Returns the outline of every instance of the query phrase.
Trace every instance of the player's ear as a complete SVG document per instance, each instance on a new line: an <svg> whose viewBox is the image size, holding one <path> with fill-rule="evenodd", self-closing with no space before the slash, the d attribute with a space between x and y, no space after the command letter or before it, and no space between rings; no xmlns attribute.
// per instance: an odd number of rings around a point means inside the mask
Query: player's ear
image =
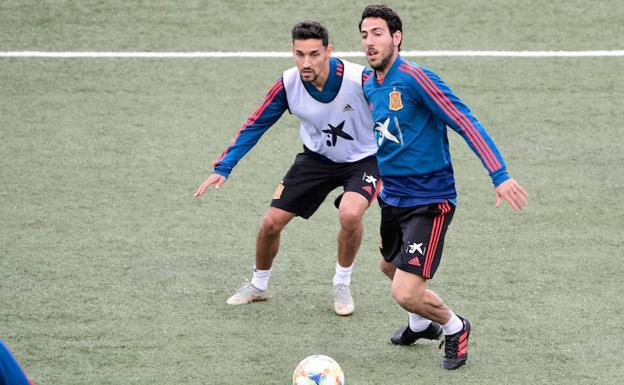
<svg viewBox="0 0 624 385"><path fill-rule="evenodd" d="M393 41L393 45L397 46L397 47L401 44L402 38L402 32L398 30L392 34Z"/></svg>
<svg viewBox="0 0 624 385"><path fill-rule="evenodd" d="M328 47L327 45L326 51L327 57L330 57L332 53L333 48L332 44L328 44Z"/></svg>

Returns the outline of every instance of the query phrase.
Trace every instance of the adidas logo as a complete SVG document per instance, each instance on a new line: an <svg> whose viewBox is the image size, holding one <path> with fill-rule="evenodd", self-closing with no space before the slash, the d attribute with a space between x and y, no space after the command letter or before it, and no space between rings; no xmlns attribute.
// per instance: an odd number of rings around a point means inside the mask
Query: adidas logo
<svg viewBox="0 0 624 385"><path fill-rule="evenodd" d="M417 257L414 257L408 261L408 264L413 265L419 267L422 265Z"/></svg>
<svg viewBox="0 0 624 385"><path fill-rule="evenodd" d="M343 108L343 112L354 111L354 109L348 104Z"/></svg>

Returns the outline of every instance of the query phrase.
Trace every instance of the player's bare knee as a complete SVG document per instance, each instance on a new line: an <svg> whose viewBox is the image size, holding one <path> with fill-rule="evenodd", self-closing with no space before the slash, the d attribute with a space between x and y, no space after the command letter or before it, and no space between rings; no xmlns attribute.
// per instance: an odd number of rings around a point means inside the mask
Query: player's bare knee
<svg viewBox="0 0 624 385"><path fill-rule="evenodd" d="M266 213L262 218L260 225L260 232L264 234L273 235L280 233L284 226L280 221L269 213Z"/></svg>
<svg viewBox="0 0 624 385"><path fill-rule="evenodd" d="M418 309L422 308L422 298L414 293L407 290L403 290L398 288L392 287L392 296L395 301L402 307L406 309L410 309L410 311L414 311Z"/></svg>
<svg viewBox="0 0 624 385"><path fill-rule="evenodd" d="M408 294L398 293L393 291L392 294L393 299L395 300L397 304L406 309L407 309L411 308L413 304L412 303L411 298Z"/></svg>
<svg viewBox="0 0 624 385"><path fill-rule="evenodd" d="M361 227L362 223L363 214L360 209L354 208L356 209L341 209L339 214L339 218L341 226L345 229L350 230L355 230Z"/></svg>

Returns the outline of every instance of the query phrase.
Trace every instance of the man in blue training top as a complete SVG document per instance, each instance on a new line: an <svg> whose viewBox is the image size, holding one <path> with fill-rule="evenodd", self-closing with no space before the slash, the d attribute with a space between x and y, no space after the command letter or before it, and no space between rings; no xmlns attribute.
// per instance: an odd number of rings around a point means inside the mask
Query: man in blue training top
<svg viewBox="0 0 624 385"><path fill-rule="evenodd" d="M333 279L334 311L339 315L349 315L355 310L350 288L352 266L362 238L364 213L376 196L380 186L375 154L377 150L370 111L362 89L363 79L373 72L360 65L332 58L327 29L317 22L303 22L294 26L292 33L293 52L296 66L283 72L282 77L276 81L262 104L240 129L234 141L214 163L214 173L208 176L195 193L198 198L212 185L219 189L240 159L257 143L260 138L287 110L300 119L300 134L304 147L276 190L271 205L262 220L257 234L255 264L251 282L244 285L227 300L227 304L238 305L267 299L267 289L273 261L278 252L281 231L296 215L306 219L316 211L330 191L342 185L344 192L335 203L339 211L340 229L338 235L337 263Z"/></svg>
<svg viewBox="0 0 624 385"><path fill-rule="evenodd" d="M9 349L1 339L0 342L0 385L34 385L34 382L31 381L23 371L18 362Z"/></svg>
<svg viewBox="0 0 624 385"><path fill-rule="evenodd" d="M427 280L432 278L440 262L446 230L453 216L457 198L447 136L447 126L462 136L487 169L495 187L497 208L503 198L516 210L522 210L528 199L526 191L508 174L502 157L489 135L467 107L435 73L419 65L405 61L399 54L402 37L402 23L400 17L386 5L370 5L363 11L359 27L365 55L375 74L364 83L364 90L372 110L378 147L377 160L384 186L378 200L381 207L381 269L392 281L392 295L396 302L409 312L408 325L398 330L391 339L393 344L408 345L420 338L433 339L445 334L445 354L441 366L446 369L454 369L466 363L471 325L468 319L455 315L434 292L427 288Z"/></svg>

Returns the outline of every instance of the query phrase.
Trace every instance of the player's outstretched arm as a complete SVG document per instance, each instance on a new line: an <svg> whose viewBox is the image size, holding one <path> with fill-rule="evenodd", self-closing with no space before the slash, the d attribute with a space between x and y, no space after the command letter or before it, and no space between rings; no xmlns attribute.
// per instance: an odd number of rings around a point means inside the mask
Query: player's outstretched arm
<svg viewBox="0 0 624 385"><path fill-rule="evenodd" d="M528 201L528 194L525 189L514 180L515 179L510 178L496 187L496 194L495 207L499 207L501 203L501 199L506 200L514 210L518 211L522 210Z"/></svg>
<svg viewBox="0 0 624 385"><path fill-rule="evenodd" d="M195 193L193 197L201 197L210 186L214 184L215 185L215 189L219 189L227 179L224 176L214 173L207 177L205 181L201 184Z"/></svg>

